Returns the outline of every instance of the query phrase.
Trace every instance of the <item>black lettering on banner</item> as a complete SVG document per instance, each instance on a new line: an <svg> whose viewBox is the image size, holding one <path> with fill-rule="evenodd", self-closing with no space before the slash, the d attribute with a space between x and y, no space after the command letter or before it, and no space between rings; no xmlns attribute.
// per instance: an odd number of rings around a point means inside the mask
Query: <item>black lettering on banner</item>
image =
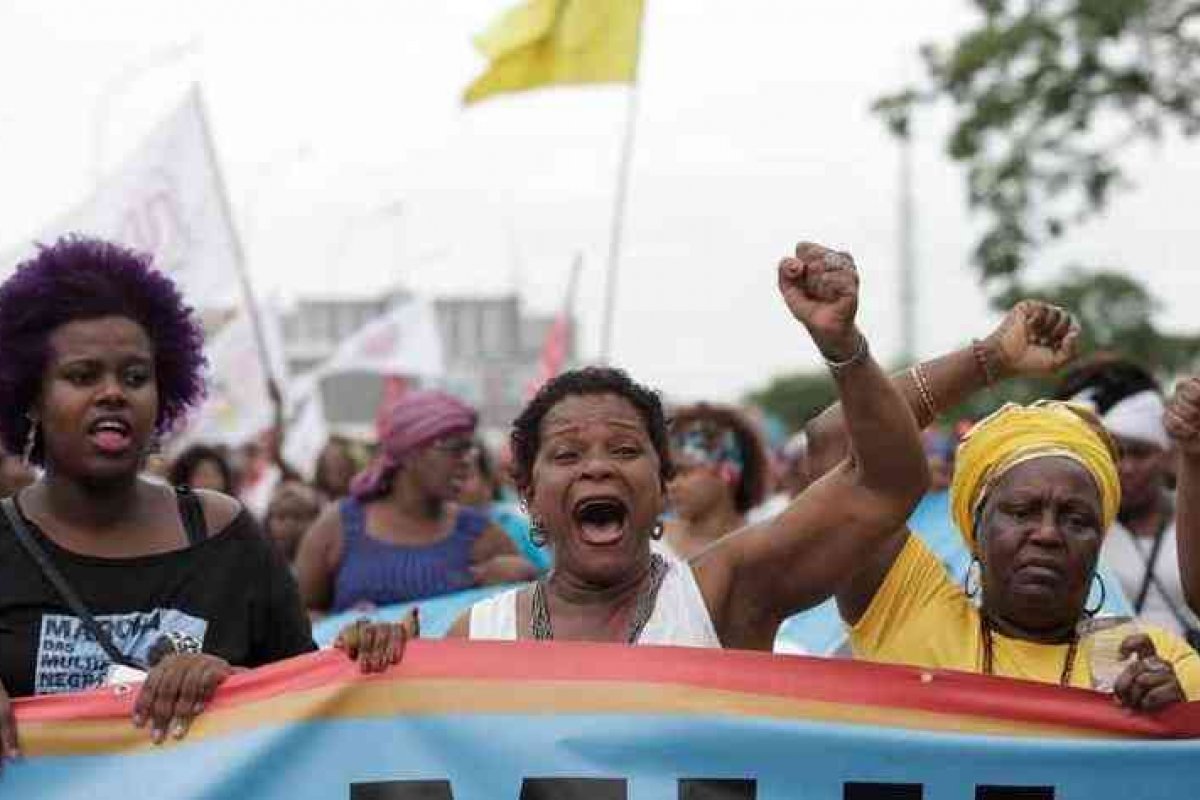
<svg viewBox="0 0 1200 800"><path fill-rule="evenodd" d="M522 782L519 800L627 800L627 785L625 779L579 778L526 778Z"/></svg>
<svg viewBox="0 0 1200 800"><path fill-rule="evenodd" d="M678 784L678 800L757 800L756 781L752 779L681 779Z"/></svg>
<svg viewBox="0 0 1200 800"><path fill-rule="evenodd" d="M992 785L976 785L975 800L1055 800L1055 789L1051 786L1014 786Z"/></svg>
<svg viewBox="0 0 1200 800"><path fill-rule="evenodd" d="M889 783L857 782L848 782L843 785L843 800L923 800L923 784Z"/></svg>
<svg viewBox="0 0 1200 800"><path fill-rule="evenodd" d="M74 638L74 631L72 618L50 618L45 621L45 637L57 639Z"/></svg>
<svg viewBox="0 0 1200 800"><path fill-rule="evenodd" d="M39 664L42 669L51 670L65 669L67 667L68 657L61 655L43 655L40 660Z"/></svg>
<svg viewBox="0 0 1200 800"><path fill-rule="evenodd" d="M453 794L449 780L396 780L365 783L353 783L350 787L350 800L453 800Z"/></svg>

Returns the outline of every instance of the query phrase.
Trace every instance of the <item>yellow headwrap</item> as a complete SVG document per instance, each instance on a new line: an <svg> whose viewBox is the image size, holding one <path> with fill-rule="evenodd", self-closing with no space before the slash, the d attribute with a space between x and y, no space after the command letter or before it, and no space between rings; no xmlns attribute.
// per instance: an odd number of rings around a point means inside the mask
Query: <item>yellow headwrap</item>
<svg viewBox="0 0 1200 800"><path fill-rule="evenodd" d="M1093 476L1101 496L1103 529L1107 530L1116 516L1120 501L1120 486L1115 457L1115 447L1099 421L1088 408L1072 403L1041 401L1028 406L1009 403L977 424L966 436L958 449L950 493L951 515L972 552L977 553L974 525L975 513L1000 477L1017 465L1041 457L1058 456L1068 458L1082 465Z"/></svg>

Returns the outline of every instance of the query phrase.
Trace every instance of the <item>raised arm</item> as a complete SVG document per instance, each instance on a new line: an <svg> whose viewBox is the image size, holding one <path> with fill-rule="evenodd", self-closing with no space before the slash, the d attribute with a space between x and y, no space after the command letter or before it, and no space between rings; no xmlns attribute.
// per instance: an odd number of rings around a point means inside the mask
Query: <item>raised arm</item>
<svg viewBox="0 0 1200 800"><path fill-rule="evenodd" d="M1075 357L1080 333L1078 326L1066 310L1039 301L1025 300L1014 306L991 334L964 347L894 374L891 380L922 429L931 424L939 414L962 403L979 391L997 382L1014 377L1052 374ZM847 455L849 445L842 407L838 402L806 424L810 470L813 475L821 475Z"/></svg>
<svg viewBox="0 0 1200 800"><path fill-rule="evenodd" d="M851 454L837 467L803 493L778 517L735 534L692 564L724 645L733 647L767 648L779 621L830 596L853 567L877 542L900 526L925 489L929 477L917 429L909 409L870 354L866 339L856 326L859 279L851 256L804 242L796 248L796 257L784 259L778 270L779 289L790 312L804 326L829 365L841 398Z"/></svg>
<svg viewBox="0 0 1200 800"><path fill-rule="evenodd" d="M1200 377L1190 377L1179 383L1165 413L1164 423L1176 446L1179 462L1176 508L1177 553L1185 598L1192 611L1200 614Z"/></svg>
<svg viewBox="0 0 1200 800"><path fill-rule="evenodd" d="M1051 374L1072 360L1077 352L1080 329L1069 313L1059 307L1028 299L1014 306L992 334L963 348L896 374L892 380L922 428L928 425L944 410L957 405L992 383L1014 377ZM837 591L838 608L844 620L852 624L860 620L910 535L906 527L899 527L866 556ZM809 423L806 428L810 441L810 468L817 475L845 451L849 444L841 405L834 405Z"/></svg>

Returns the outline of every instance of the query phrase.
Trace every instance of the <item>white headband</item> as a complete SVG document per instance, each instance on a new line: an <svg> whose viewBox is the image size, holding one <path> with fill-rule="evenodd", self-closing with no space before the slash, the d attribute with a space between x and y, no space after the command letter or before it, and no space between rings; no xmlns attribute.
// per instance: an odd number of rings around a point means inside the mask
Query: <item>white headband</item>
<svg viewBox="0 0 1200 800"><path fill-rule="evenodd" d="M1164 450L1170 450L1171 444L1163 422L1165 406L1161 396L1154 390L1145 390L1125 398L1112 407L1102 418L1104 425L1114 436L1146 442L1157 446Z"/></svg>

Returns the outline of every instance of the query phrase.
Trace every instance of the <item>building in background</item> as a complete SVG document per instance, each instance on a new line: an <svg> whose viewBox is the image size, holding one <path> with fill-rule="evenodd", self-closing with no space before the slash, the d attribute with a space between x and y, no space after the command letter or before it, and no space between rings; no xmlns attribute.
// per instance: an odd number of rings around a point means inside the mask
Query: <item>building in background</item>
<svg viewBox="0 0 1200 800"><path fill-rule="evenodd" d="M440 298L433 302L442 343L447 375L438 384L479 408L482 428L504 432L523 405L528 384L537 377L541 348L554 320L553 316L525 315L518 296L514 295ZM303 375L329 358L340 343L408 295L401 289L375 297L361 298L314 298L299 301L282 319L284 346L291 375ZM322 398L331 430L365 439L372 435L375 415L384 390L383 376L369 373L350 373L327 377L322 384ZM568 337L567 363L574 362L574 337Z"/></svg>

